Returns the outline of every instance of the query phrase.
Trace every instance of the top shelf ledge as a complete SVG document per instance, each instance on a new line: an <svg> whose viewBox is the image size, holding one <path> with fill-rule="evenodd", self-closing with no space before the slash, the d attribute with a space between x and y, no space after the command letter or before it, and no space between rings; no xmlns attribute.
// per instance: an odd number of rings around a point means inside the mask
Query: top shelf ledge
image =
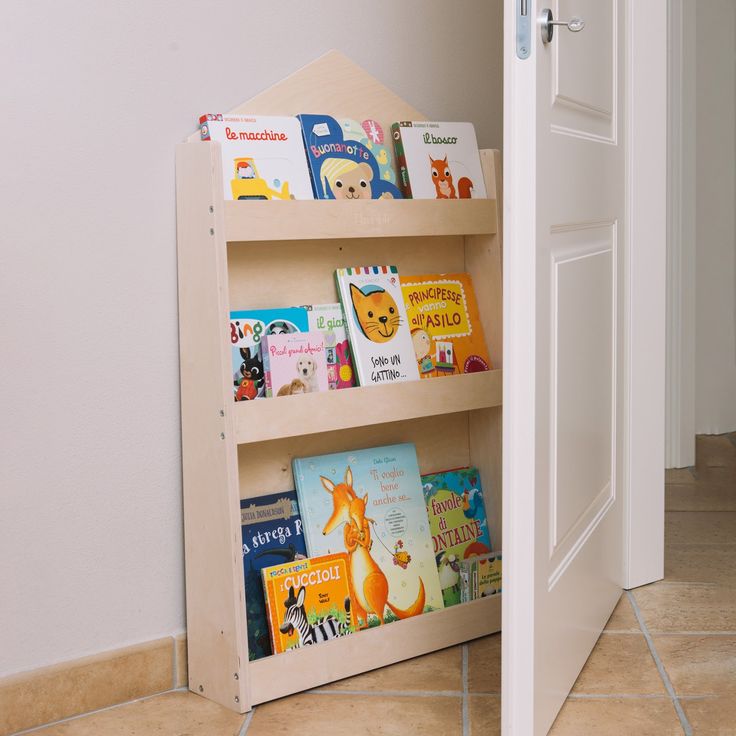
<svg viewBox="0 0 736 736"><path fill-rule="evenodd" d="M225 232L227 242L277 241L282 240L317 240L359 238L437 236L492 234L497 232L495 199L472 199L468 200L369 200L356 202L343 200L305 200L256 202L244 201L225 201Z"/></svg>

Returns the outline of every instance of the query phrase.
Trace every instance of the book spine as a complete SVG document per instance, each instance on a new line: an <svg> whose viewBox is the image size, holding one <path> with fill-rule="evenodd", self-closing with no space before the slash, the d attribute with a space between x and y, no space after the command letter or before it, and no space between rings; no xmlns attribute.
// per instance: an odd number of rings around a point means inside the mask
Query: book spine
<svg viewBox="0 0 736 736"><path fill-rule="evenodd" d="M345 285L347 282L345 276L344 269L335 270L335 276L337 291L343 312L345 316L345 327L350 349L355 380L355 385L360 386L365 385L365 377L363 374L363 367L360 356L357 350L357 342L355 334L355 327L351 326L352 320L352 315L350 312L352 306L349 302L349 296L346 292Z"/></svg>
<svg viewBox="0 0 736 736"><path fill-rule="evenodd" d="M267 336L262 339L261 345L262 363L264 372L265 390L265 397L273 397L272 382L270 364L270 357L268 347L268 338Z"/></svg>
<svg viewBox="0 0 736 736"><path fill-rule="evenodd" d="M297 500L302 522L302 531L304 538L306 550L309 557L313 556L313 551L314 547L310 538L311 530L310 508L307 495L304 488L302 468L301 464L302 460L295 457L292 461L292 469Z"/></svg>
<svg viewBox="0 0 736 736"><path fill-rule="evenodd" d="M401 124L397 122L392 124L391 130L398 172L398 185L405 199L409 199L413 198L404 148L401 132Z"/></svg>

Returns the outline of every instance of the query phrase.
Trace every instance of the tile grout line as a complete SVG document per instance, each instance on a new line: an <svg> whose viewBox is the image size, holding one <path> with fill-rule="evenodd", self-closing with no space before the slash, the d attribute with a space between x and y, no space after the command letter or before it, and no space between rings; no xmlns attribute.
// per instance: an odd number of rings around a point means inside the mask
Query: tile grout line
<svg viewBox="0 0 736 736"><path fill-rule="evenodd" d="M74 721L122 707L127 706L146 701L174 692L188 692L187 688L182 687L164 691L132 699L81 713L76 714L18 731L10 733L9 736L22 736L36 732L58 725L62 725Z"/></svg>
<svg viewBox="0 0 736 736"><path fill-rule="evenodd" d="M304 694L311 695L364 696L373 697L416 697L420 698L435 697L451 697L456 698L464 696L462 691L434 691L408 690L404 691L398 690L377 690L321 689L311 689Z"/></svg>
<svg viewBox="0 0 736 736"><path fill-rule="evenodd" d="M248 730L253 718L257 706L253 706L251 710L248 713L242 726L238 736L246 736Z"/></svg>
<svg viewBox="0 0 736 736"><path fill-rule="evenodd" d="M470 736L469 708L468 687L468 657L469 653L467 644L463 644L462 648L462 724L463 736Z"/></svg>
<svg viewBox="0 0 736 736"><path fill-rule="evenodd" d="M632 592L627 589L626 593L633 610L646 641L656 666L666 690L671 698L685 735L686 736L693 736L693 731L672 684L672 683L656 650L652 637L645 623L640 609Z"/></svg>

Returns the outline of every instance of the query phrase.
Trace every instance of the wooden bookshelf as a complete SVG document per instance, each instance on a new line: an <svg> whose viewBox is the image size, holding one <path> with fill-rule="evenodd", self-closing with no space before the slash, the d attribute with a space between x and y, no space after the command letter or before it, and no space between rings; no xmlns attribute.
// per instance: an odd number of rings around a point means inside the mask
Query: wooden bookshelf
<svg viewBox="0 0 736 736"><path fill-rule="evenodd" d="M177 207L182 429L189 689L242 713L254 705L500 630L500 597L468 603L368 630L321 645L248 662L239 500L292 489L291 459L301 456L348 450L402 441L415 443L422 472L473 464L480 469L493 544L501 548L501 405L502 359L501 243L498 235L500 164L498 152L480 152L489 199L468 201L282 202L224 202L220 145L200 142L195 137L177 147ZM340 266L392 263L404 274L470 272L494 370L483 373L240 403L234 403L228 326L230 310L335 301L333 271ZM332 52L234 110L239 113L294 114L310 109L333 115L388 120L425 118L343 56Z"/></svg>

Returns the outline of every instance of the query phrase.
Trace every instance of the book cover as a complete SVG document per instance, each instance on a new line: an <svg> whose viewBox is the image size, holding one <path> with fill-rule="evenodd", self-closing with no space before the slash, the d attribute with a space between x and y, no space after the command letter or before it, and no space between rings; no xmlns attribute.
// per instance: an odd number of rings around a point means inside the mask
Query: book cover
<svg viewBox="0 0 736 736"><path fill-rule="evenodd" d="M421 378L487 371L491 365L471 278L468 273L403 277L400 279L403 297L407 313L419 374Z"/></svg>
<svg viewBox="0 0 736 736"><path fill-rule="evenodd" d="M303 114L299 116L315 199L362 199L401 198L402 194L396 184L391 151L391 141L384 138L383 129L375 120L367 120L362 124L350 119L339 119L326 115Z"/></svg>
<svg viewBox="0 0 736 736"><path fill-rule="evenodd" d="M355 629L352 610L353 602L347 557L343 552L290 562L262 569L263 586L267 603L267 614L273 652L280 653L290 649L319 643L352 633Z"/></svg>
<svg viewBox="0 0 736 736"><path fill-rule="evenodd" d="M345 316L340 303L331 303L327 304L305 305L310 329L322 332L325 342L325 346L329 389L333 390L351 387L355 385L355 377L347 331Z"/></svg>
<svg viewBox="0 0 736 736"><path fill-rule="evenodd" d="M465 122L438 122L406 121L392 124L391 130L399 168L399 185L405 197L419 199L486 198L486 192L474 126Z"/></svg>
<svg viewBox="0 0 736 736"><path fill-rule="evenodd" d="M348 552L350 574L356 603L354 621L362 628L409 617L443 607L443 602L414 444L400 444L332 454L294 459L293 468L309 555L319 555L340 552Z"/></svg>
<svg viewBox="0 0 736 736"><path fill-rule="evenodd" d="M460 564L461 588L461 602L466 602L480 598L495 595L502 593L502 553L499 551L462 560Z"/></svg>
<svg viewBox="0 0 736 736"><path fill-rule="evenodd" d="M371 266L339 269L335 272L338 294L344 310L355 371L360 386L399 381L418 380L419 374L396 266Z"/></svg>
<svg viewBox="0 0 736 736"><path fill-rule="evenodd" d="M270 655L272 651L262 581L261 570L265 567L306 558L306 547L295 491L280 493L240 500L241 516L242 548L245 587L249 661Z"/></svg>
<svg viewBox="0 0 736 736"><path fill-rule="evenodd" d="M299 307L276 309L260 309L232 311L230 315L230 342L231 346L234 394L235 401L250 400L265 397L265 381L262 350L262 341L265 336L273 334L288 334L307 331L308 323L306 309Z"/></svg>
<svg viewBox="0 0 736 736"><path fill-rule="evenodd" d="M491 552L492 549L479 474L476 468L470 467L423 475L421 479L432 538L433 546L445 607L461 602L460 561Z"/></svg>
<svg viewBox="0 0 736 736"><path fill-rule="evenodd" d="M267 397L280 397L298 394L328 391L327 370L324 335L317 331L307 331L288 334L272 334L264 337L262 350Z"/></svg>
<svg viewBox="0 0 736 736"><path fill-rule="evenodd" d="M302 141L301 127L296 117L276 116L253 116L226 114L205 114L200 117L200 137L202 141L216 141L221 142L224 190L225 200L314 199L307 162Z"/></svg>

